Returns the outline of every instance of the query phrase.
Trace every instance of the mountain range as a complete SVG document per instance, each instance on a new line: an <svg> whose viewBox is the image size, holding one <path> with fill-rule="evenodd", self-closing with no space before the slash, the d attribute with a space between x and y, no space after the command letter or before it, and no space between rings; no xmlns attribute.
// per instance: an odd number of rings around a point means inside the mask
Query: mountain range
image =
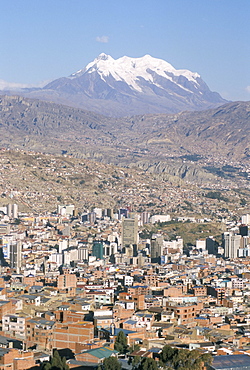
<svg viewBox="0 0 250 370"><path fill-rule="evenodd" d="M206 171L207 166L219 166L216 171L226 164L237 166L239 171L245 171L249 165L250 149L249 141L250 133L250 102L238 102L228 103L218 108L196 112L184 112L172 115L161 114L153 115L143 115L121 118L112 118L75 108L38 100L29 99L18 96L0 96L0 124L1 146L12 149L21 149L54 154L65 154L83 158L91 158L102 162L129 167L139 167L148 172L155 172L180 178L204 182L209 180L214 181L213 175L210 170Z"/></svg>
<svg viewBox="0 0 250 370"><path fill-rule="evenodd" d="M185 69L176 69L166 61L147 55L140 58L132 58L125 56L116 60L110 56L102 53L84 68L72 74L68 77L62 77L50 82L41 88L27 88L15 92L26 97L44 100L79 108L108 116L121 117L142 114L166 113L170 114L185 111L192 111L208 109L217 107L227 102L217 93L210 90L199 74ZM3 93L13 95L13 89L8 91L5 87Z"/></svg>
<svg viewBox="0 0 250 370"><path fill-rule="evenodd" d="M249 143L250 131L250 102L227 102L217 93L211 92L198 73L194 73L188 70L178 70L165 61L146 55L141 58L122 57L116 60L110 56L102 53L84 68L68 76L52 81L42 88L24 88L14 95L12 90L5 91L5 95L0 95L0 125L1 147L54 154L65 154L76 157L96 159L100 162L127 167L138 167L149 173L157 173L169 179L183 179L200 183L215 183L220 175L227 182L239 174L241 180L248 181L250 149Z"/></svg>

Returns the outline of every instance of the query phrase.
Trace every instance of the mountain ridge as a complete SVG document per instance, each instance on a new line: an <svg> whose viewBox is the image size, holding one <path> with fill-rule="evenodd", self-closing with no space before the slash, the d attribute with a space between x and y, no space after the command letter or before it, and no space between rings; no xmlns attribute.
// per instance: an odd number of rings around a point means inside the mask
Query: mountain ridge
<svg viewBox="0 0 250 370"><path fill-rule="evenodd" d="M168 161L173 162L170 158L179 158L181 163L183 156L198 156L207 160L222 161L249 161L250 151L249 141L250 133L249 121L250 117L250 102L233 102L212 110L197 112L184 112L173 115L158 114L154 115L145 115L122 118L112 118L70 107L37 100L33 100L18 96L0 96L0 124L1 146L9 148L19 148L56 154L67 153L77 157L95 158L100 161L126 166L141 165L144 169Z"/></svg>
<svg viewBox="0 0 250 370"><path fill-rule="evenodd" d="M169 62L146 55L140 58L131 58L126 56L116 59L103 53L85 67L67 77L62 77L52 81L43 87L35 89L24 89L21 94L26 97L39 99L76 107L108 116L118 117L145 114L165 113L169 114L189 110L202 110L217 107L227 102L217 93L210 90L199 74L185 69L177 70Z"/></svg>

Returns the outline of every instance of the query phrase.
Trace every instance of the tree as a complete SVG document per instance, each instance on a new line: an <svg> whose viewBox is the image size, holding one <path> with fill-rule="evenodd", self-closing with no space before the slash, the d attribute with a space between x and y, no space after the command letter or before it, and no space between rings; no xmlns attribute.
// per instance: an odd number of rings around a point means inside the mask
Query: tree
<svg viewBox="0 0 250 370"><path fill-rule="evenodd" d="M138 344L134 344L129 347L128 348L128 352L132 353L136 351L139 351L140 349L140 345Z"/></svg>
<svg viewBox="0 0 250 370"><path fill-rule="evenodd" d="M43 362L41 366L41 369L44 370L69 370L69 366L67 365L65 357L61 358L57 350L55 350L52 357L49 362Z"/></svg>
<svg viewBox="0 0 250 370"><path fill-rule="evenodd" d="M121 369L121 365L116 357L108 357L110 358L106 358L103 363L103 370L119 370Z"/></svg>
<svg viewBox="0 0 250 370"><path fill-rule="evenodd" d="M143 359L140 363L138 367L138 370L158 370L158 368L157 364L155 360L151 358L143 358Z"/></svg>
<svg viewBox="0 0 250 370"><path fill-rule="evenodd" d="M133 368L136 368L139 363L140 363L141 357L139 356L135 356L132 361L132 364Z"/></svg>
<svg viewBox="0 0 250 370"><path fill-rule="evenodd" d="M178 350L168 345L165 345L162 350L161 357L161 359L163 363L168 363L166 362L172 361L172 360L174 356Z"/></svg>
<svg viewBox="0 0 250 370"><path fill-rule="evenodd" d="M57 350L55 350L53 354L53 356L51 360L52 369L53 367L58 368L56 367L61 368L62 368L62 363L61 358Z"/></svg>
<svg viewBox="0 0 250 370"><path fill-rule="evenodd" d="M209 354L203 354L198 350L194 350L190 351L186 349L179 349L170 347L166 345L163 348L161 355L161 361L166 364L170 367L175 370L201 370L204 363L212 363L212 356Z"/></svg>
<svg viewBox="0 0 250 370"><path fill-rule="evenodd" d="M135 369L136 369L138 364L140 363L141 359L141 357L137 355L133 357L130 356L128 362L129 366L130 365L132 364L132 368Z"/></svg>
<svg viewBox="0 0 250 370"><path fill-rule="evenodd" d="M115 341L114 347L115 351L116 349L119 353L124 354L128 351L127 339L123 331L121 329L118 334Z"/></svg>
<svg viewBox="0 0 250 370"><path fill-rule="evenodd" d="M42 368L41 366L42 370L50 370L51 368L51 364L48 362L43 362L42 364Z"/></svg>
<svg viewBox="0 0 250 370"><path fill-rule="evenodd" d="M213 361L213 356L209 353L205 353L201 355L202 362L206 364L211 365Z"/></svg>

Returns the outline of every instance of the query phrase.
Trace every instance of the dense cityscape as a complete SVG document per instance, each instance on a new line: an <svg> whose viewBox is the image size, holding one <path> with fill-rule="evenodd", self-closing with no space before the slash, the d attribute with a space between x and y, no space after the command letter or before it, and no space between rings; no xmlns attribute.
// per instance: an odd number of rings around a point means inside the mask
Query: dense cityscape
<svg viewBox="0 0 250 370"><path fill-rule="evenodd" d="M250 370L250 70L249 25L250 1L220 0L156 0L93 0L11 0L0 2L1 21L0 86L0 370Z"/></svg>
<svg viewBox="0 0 250 370"><path fill-rule="evenodd" d="M57 210L40 214L19 212L18 204L11 203L1 207L0 239L1 243L1 334L0 339L1 369L5 369L7 363L13 362L14 369L39 369L43 365L51 366L51 355L64 357L65 368L96 369L111 359L117 368L132 369L141 366L153 366L165 368L167 361L164 354L168 348L191 351L198 350L200 355L211 354L215 362L227 355L248 357L249 350L250 298L249 242L250 214L243 215L240 221L226 221L220 244L213 236L196 239L194 244L184 243L181 235L171 239L164 232L164 226L173 223L188 223L202 225L206 222L194 218L188 220L181 214L178 220L173 220L169 214L152 214L148 212L136 213L127 208L110 209L94 208L80 213L74 205L58 205Z"/></svg>

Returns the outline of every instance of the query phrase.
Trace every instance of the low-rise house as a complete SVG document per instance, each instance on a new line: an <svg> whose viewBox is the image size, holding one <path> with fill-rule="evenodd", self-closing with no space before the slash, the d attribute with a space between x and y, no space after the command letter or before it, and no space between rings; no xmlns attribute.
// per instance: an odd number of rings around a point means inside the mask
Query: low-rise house
<svg viewBox="0 0 250 370"><path fill-rule="evenodd" d="M110 358L108 357L113 356L117 357L118 353L119 352L109 347L99 347L101 348L97 348L84 351L75 355L76 360L79 361L84 361L88 362L97 363L99 364L103 362L105 358Z"/></svg>

